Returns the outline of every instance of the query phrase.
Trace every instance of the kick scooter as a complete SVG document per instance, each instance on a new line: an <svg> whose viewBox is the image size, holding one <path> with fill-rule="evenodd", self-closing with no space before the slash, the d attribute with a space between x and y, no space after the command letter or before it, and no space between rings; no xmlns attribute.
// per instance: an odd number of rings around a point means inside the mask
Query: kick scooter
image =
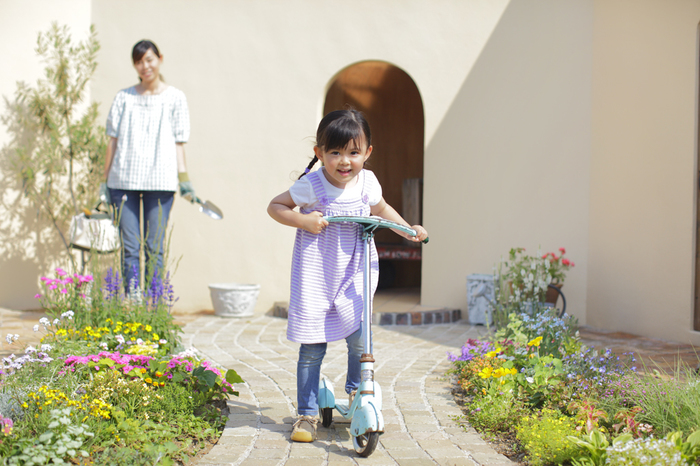
<svg viewBox="0 0 700 466"><path fill-rule="evenodd" d="M355 222L363 228L361 233L364 245L363 308L362 337L363 335L364 353L361 357L361 382L351 405L346 401L335 399L333 387L330 381L324 377L319 383L319 407L323 427L330 427L334 408L345 418L351 420L350 432L352 436L354 449L361 457L368 457L376 448L380 434L384 432L384 421L381 413L382 405L382 393L379 383L374 380L374 359L371 353L371 269L370 246L376 230L382 228L391 228L416 236L416 230L403 225L376 217L348 216L323 217L329 222ZM427 237L423 242L428 243Z"/></svg>

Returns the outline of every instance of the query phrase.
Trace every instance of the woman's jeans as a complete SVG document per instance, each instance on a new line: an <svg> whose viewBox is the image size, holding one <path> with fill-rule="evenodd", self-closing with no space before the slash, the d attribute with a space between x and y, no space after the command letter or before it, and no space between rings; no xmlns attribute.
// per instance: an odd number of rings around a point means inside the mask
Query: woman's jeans
<svg viewBox="0 0 700 466"><path fill-rule="evenodd" d="M318 401L321 364L327 349L327 343L320 343L316 344L301 344L299 351L299 358L297 366L297 393L298 415L317 416L319 411ZM364 349L361 326L358 330L346 338L348 350L348 367L345 386L345 390L348 394L359 387L361 375L361 366L360 359Z"/></svg>
<svg viewBox="0 0 700 466"><path fill-rule="evenodd" d="M154 276L159 277L163 267L163 245L166 227L174 199L174 192L168 191L138 191L114 189L109 189L111 201L115 207L121 233L122 246L122 270L124 283L127 293L140 288L139 265L139 253L142 240L140 220L142 202L143 206L144 229L146 238L145 244L146 277Z"/></svg>

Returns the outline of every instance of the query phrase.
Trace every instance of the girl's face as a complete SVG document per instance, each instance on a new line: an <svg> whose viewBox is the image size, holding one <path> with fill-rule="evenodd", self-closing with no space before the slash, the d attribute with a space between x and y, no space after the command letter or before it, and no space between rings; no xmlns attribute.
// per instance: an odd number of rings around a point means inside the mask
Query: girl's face
<svg viewBox="0 0 700 466"><path fill-rule="evenodd" d="M360 141L351 141L343 148L326 149L315 146L314 149L316 156L323 164L325 168L325 177L332 185L342 189L350 188L356 184L357 180L357 176L363 168L365 162L369 157L372 151L372 146L367 147L364 136Z"/></svg>
<svg viewBox="0 0 700 466"><path fill-rule="evenodd" d="M147 84L151 83L159 78L160 74L159 69L162 62L162 56L158 57L153 50L149 48L145 54L141 58L141 59L134 63L134 67L141 79L142 83Z"/></svg>

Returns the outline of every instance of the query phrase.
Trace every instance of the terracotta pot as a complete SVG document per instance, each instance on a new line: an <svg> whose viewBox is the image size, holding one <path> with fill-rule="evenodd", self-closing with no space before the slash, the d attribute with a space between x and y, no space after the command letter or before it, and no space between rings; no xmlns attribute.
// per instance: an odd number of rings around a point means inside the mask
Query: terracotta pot
<svg viewBox="0 0 700 466"><path fill-rule="evenodd" d="M545 299L545 303L556 304L560 294L559 291L563 286L563 283L552 283L551 285L557 288L548 287L546 292Z"/></svg>

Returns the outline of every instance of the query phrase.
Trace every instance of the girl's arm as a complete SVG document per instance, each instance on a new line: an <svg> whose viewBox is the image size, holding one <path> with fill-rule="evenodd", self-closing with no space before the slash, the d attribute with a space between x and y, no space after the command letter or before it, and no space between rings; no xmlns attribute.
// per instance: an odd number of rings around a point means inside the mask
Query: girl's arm
<svg viewBox="0 0 700 466"><path fill-rule="evenodd" d="M409 225L394 208L389 205L382 196L382 198L379 203L374 206L371 206L371 211L372 215L378 216L384 219L407 226L417 231L417 236L414 237L410 236L406 233L396 230L391 229L396 233L412 241L417 242L425 240L428 236L427 230L420 225Z"/></svg>
<svg viewBox="0 0 700 466"><path fill-rule="evenodd" d="M297 207L288 190L273 199L269 205L267 211L270 216L281 224L297 228L301 228L314 234L319 234L328 225L328 221L325 220L322 213L315 211L308 214L303 214L292 209Z"/></svg>

